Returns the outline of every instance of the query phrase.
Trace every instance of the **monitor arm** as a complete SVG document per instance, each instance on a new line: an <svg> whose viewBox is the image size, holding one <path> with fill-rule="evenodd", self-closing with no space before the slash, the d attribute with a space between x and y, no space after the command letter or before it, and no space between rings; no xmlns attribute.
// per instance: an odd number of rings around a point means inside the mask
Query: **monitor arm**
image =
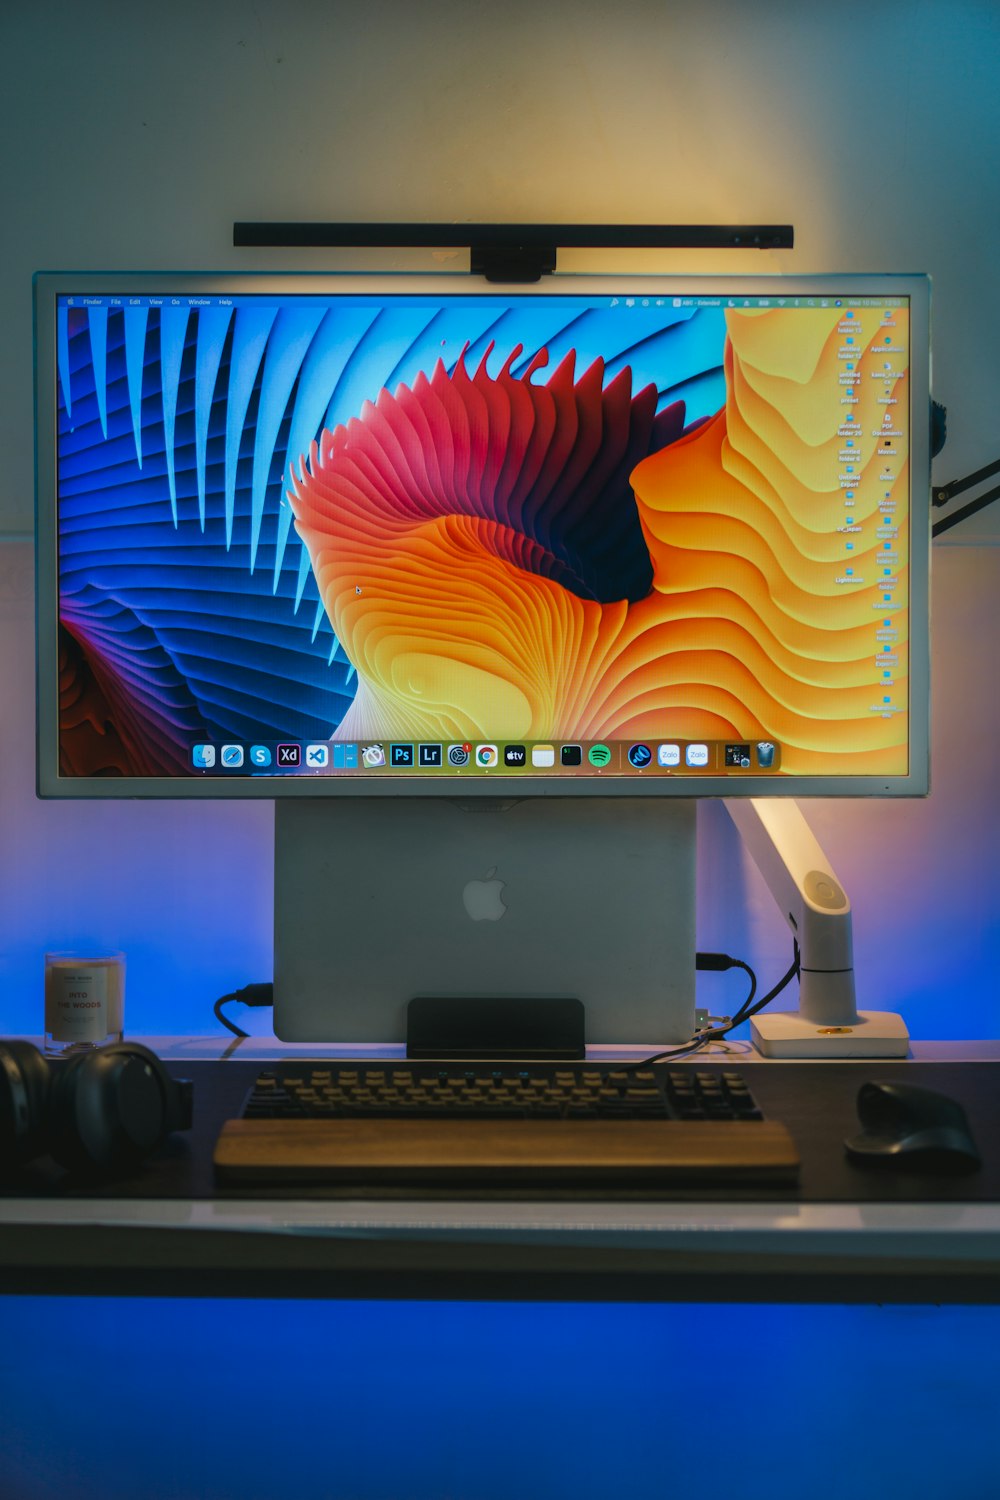
<svg viewBox="0 0 1000 1500"><path fill-rule="evenodd" d="M1000 460L997 460L962 478L932 489L932 503L936 508L945 505L957 495L1000 472ZM1000 484L986 491L933 525L931 534L935 538L969 516L984 508L1000 497Z"/></svg>
<svg viewBox="0 0 1000 1500"><path fill-rule="evenodd" d="M796 802L791 799L734 799L725 802L730 815L796 939L800 953L800 1002L798 1011L762 1013L751 1022L754 1045L764 1056L776 1057L907 1056L909 1037L902 1017L888 1012L859 1012L856 1005L851 912L850 901Z"/></svg>

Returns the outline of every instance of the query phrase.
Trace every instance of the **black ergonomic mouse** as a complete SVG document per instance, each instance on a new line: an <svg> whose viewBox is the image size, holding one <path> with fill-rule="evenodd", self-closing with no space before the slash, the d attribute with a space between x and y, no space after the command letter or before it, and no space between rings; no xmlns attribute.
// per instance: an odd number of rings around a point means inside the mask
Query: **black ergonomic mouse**
<svg viewBox="0 0 1000 1500"><path fill-rule="evenodd" d="M964 1110L956 1101L938 1092L912 1084L895 1081L868 1081L860 1087L857 1098L857 1109L862 1132L844 1141L845 1147L851 1159L925 1172L957 1172L974 1170L981 1165L981 1157L972 1137Z"/></svg>

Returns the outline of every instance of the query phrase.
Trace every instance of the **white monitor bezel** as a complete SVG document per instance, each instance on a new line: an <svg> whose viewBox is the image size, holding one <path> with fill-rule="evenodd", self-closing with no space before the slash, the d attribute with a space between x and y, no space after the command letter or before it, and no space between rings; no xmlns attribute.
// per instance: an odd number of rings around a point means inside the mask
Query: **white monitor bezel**
<svg viewBox="0 0 1000 1500"><path fill-rule="evenodd" d="M927 276L834 274L806 276L677 275L596 276L558 273L534 283L497 284L475 275L390 273L222 272L38 272L34 277L37 675L36 717L37 791L42 797L99 798L234 798L398 796L443 798L783 796L812 797L919 796L929 791L930 339L930 285ZM650 776L536 776L525 771L444 779L381 775L309 776L84 778L61 776L58 763L58 573L56 469L57 382L56 305L58 295L193 295L275 293L363 295L394 294L625 296L770 295L780 286L782 296L906 296L910 303L910 527L909 602L910 616L909 771L901 776Z"/></svg>

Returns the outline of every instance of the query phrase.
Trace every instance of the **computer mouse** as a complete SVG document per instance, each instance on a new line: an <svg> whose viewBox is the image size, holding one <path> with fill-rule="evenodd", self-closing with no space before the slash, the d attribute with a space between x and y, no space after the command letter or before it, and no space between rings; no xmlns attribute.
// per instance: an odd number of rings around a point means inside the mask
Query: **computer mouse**
<svg viewBox="0 0 1000 1500"><path fill-rule="evenodd" d="M909 1083L894 1081L869 1081L861 1085L857 1098L857 1110L862 1131L844 1142L848 1155L855 1161L895 1166L902 1169L940 1173L971 1171L981 1166L981 1157L974 1141L962 1105L938 1092Z"/></svg>

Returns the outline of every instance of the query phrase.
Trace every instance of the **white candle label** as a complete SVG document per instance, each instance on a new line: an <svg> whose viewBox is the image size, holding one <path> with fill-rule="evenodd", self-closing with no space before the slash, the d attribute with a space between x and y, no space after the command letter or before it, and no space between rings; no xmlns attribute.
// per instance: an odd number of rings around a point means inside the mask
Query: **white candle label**
<svg viewBox="0 0 1000 1500"><path fill-rule="evenodd" d="M55 1040L69 1042L82 1041L101 1042L108 1033L108 966L75 966L55 964L48 968L46 992L46 1030Z"/></svg>

